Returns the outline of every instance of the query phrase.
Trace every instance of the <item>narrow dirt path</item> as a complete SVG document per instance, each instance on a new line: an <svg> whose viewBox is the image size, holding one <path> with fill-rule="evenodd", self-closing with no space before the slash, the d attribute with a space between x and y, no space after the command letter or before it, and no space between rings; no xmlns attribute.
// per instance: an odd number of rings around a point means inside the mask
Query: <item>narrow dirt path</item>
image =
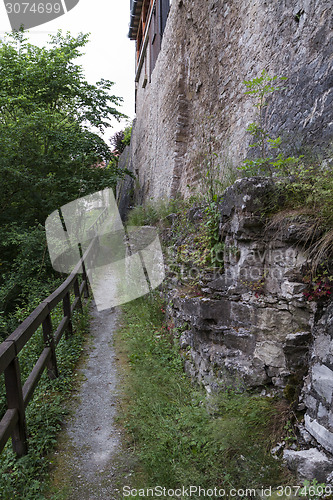
<svg viewBox="0 0 333 500"><path fill-rule="evenodd" d="M66 431L61 435L59 448L55 455L55 461L52 473L52 483L57 492L53 494L51 498L74 500L111 500L121 498L121 485L130 483L130 458L122 448L120 427L116 425L117 406L121 381L117 371L115 350L113 344L113 335L116 329L119 313L116 309L106 310L99 313L94 306L92 310L91 333L92 338L87 350L88 358L79 370L79 375L82 381L73 413L66 426Z"/></svg>

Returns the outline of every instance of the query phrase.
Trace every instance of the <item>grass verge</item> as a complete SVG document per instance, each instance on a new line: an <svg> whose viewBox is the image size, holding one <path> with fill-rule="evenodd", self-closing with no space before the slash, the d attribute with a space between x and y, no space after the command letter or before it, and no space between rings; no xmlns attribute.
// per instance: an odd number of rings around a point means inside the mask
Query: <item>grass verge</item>
<svg viewBox="0 0 333 500"><path fill-rule="evenodd" d="M129 365L126 390L126 400L123 408L125 427L132 445L138 455L141 467L134 480L137 488L158 485L168 488L196 485L206 488L255 488L283 484L286 480L279 461L273 459L269 451L276 437L279 417L277 401L231 390L209 397L198 387L193 386L183 370L183 363L179 353L174 333L166 327L164 305L157 292L147 297L138 299L123 306L123 323L116 340L119 349L126 354Z"/></svg>

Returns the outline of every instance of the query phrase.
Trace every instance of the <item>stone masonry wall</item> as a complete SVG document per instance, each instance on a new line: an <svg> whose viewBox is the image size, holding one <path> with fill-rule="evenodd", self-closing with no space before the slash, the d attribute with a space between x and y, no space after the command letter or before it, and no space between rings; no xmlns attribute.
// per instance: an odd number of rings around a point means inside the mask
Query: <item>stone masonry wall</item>
<svg viewBox="0 0 333 500"><path fill-rule="evenodd" d="M313 330L313 344L311 349L310 368L308 376L305 382L304 393L304 397L307 410L305 417L305 425L307 429L325 449L333 453L333 413L332 409L333 395L333 304L329 305Z"/></svg>
<svg viewBox="0 0 333 500"><path fill-rule="evenodd" d="M208 392L230 385L283 393L305 411L305 428L328 452L333 453L333 303L321 305L315 302L309 302L303 293L305 286L303 279L307 271L308 259L305 248L305 229L309 223L306 218L287 218L271 226L262 214L268 200L276 195L274 184L266 178L251 178L239 180L225 192L219 207L221 215L221 237L225 244L224 255L224 268L221 272L203 271L196 278L198 285L189 288L184 281L172 282L170 288L168 313L175 325L181 329L180 343L185 359L185 368L192 378L203 384ZM200 219L200 207L196 213L191 212L191 220Z"/></svg>
<svg viewBox="0 0 333 500"><path fill-rule="evenodd" d="M274 229L267 229L264 218L260 214L267 198L272 195L274 187L269 180L261 178L239 180L225 192L220 208L222 237L225 245L223 273L205 273L200 276L201 295L193 296L176 287L171 293L172 313L177 325L189 324L188 328L183 334L181 342L183 348L189 348L190 355L187 365L187 371L210 391L226 380L239 383L248 387L268 386L284 389L291 377L302 379L304 367L307 363L309 346L314 319L313 303L307 302L302 292L305 288L302 278L307 260L296 222L286 223L281 235Z"/></svg>
<svg viewBox="0 0 333 500"><path fill-rule="evenodd" d="M250 139L245 129L255 116L250 97L244 96L243 80L255 77L265 68L269 73L288 77L285 90L275 95L267 110L267 124L271 130L285 132L286 140L296 147L302 144L322 146L332 141L333 125L333 21L331 0L283 0L279 1L255 0L173 0L159 56L150 82L143 88L143 71L137 86L137 118L132 138L132 158L140 185L137 195L137 201L165 196L169 197L180 191L187 196L201 177L200 161L207 148L207 141L212 134L216 139L215 151L219 153L221 165L233 162L235 167L246 157Z"/></svg>

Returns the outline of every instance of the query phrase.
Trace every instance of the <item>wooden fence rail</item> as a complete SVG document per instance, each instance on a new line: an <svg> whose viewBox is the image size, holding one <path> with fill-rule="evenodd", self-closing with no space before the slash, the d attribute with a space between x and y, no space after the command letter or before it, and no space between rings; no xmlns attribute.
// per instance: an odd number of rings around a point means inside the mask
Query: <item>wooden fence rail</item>
<svg viewBox="0 0 333 500"><path fill-rule="evenodd" d="M45 368L47 369L48 375L51 379L58 377L58 372L56 352L56 347L65 332L66 339L72 332L72 312L78 308L82 309L82 296L89 297L88 279L84 261L94 259L98 250L98 241L97 228L104 221L107 214L107 209L105 209L91 227L93 238L83 256L67 279L24 320L13 333L6 338L0 345L0 374L4 373L7 404L7 410L0 423L0 453L11 436L12 438L12 446L18 457L27 453L27 434L25 410L31 398ZM18 355L36 331L40 325L42 325L44 348L39 358L22 387ZM54 329L51 318L51 313L62 300L63 307L63 317L58 326ZM75 298L71 304L70 295L73 289ZM78 273L82 273L82 279L80 284Z"/></svg>

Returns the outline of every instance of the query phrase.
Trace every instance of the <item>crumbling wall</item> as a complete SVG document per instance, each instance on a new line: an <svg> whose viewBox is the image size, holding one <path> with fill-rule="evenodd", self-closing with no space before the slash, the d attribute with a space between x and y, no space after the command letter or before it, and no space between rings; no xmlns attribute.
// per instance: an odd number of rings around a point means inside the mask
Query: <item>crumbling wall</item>
<svg viewBox="0 0 333 500"><path fill-rule="evenodd" d="M199 2L192 0L175 0L172 5L163 38L162 47L150 82L145 85L143 72L137 84L137 118L132 137L133 146L132 153L140 184L138 201L165 196L174 196L178 191L187 196L202 177L201 159L210 136L217 138L215 148L222 166L232 161L236 167L248 154L249 135L244 131L254 116L254 110L249 96L244 96L243 81L257 76L264 68L271 74L288 77L285 90L274 95L267 112L267 126L274 131L284 131L286 142L297 148L302 145L323 146L332 140L333 124L333 71L333 38L331 4L330 0L306 0L270 2L263 0L207 0Z"/></svg>
<svg viewBox="0 0 333 500"><path fill-rule="evenodd" d="M219 208L221 215L221 233L225 245L223 271L207 272L200 276L202 295L193 297L176 288L172 293L172 312L177 324L189 324L189 329L184 332L181 341L183 348L189 347L190 357L187 363L187 371L206 386L209 391L227 380L236 381L249 387L264 386L285 388L291 377L302 377L304 368L307 364L309 344L314 320L314 305L308 302L302 292L305 288L302 278L307 260L296 222L286 223L280 235L275 228L267 229L266 221L261 212L268 198L273 196L274 186L267 178L240 179L225 192Z"/></svg>
<svg viewBox="0 0 333 500"><path fill-rule="evenodd" d="M225 244L224 253L224 266L222 270L201 270L196 277L197 286L189 286L188 272L184 280L172 281L169 293L169 315L175 325L181 330L180 343L184 355L186 371L210 392L230 385L282 393L299 407L305 409L305 429L328 451L333 454L333 304L329 302L320 303L306 300L304 279L309 261L306 250L306 228L310 221L301 217L286 218L274 223L263 213L268 201L277 200L279 195L272 181L264 178L241 179L227 189L219 206L221 216L220 233ZM191 218L195 220L196 214L192 210Z"/></svg>
<svg viewBox="0 0 333 500"><path fill-rule="evenodd" d="M304 390L304 399L307 409L305 416L305 427L325 449L333 453L333 413L332 409L333 393L333 305L332 303L327 307L325 307L320 319L317 321L313 330L313 343L311 349L311 353L309 373L306 379Z"/></svg>

